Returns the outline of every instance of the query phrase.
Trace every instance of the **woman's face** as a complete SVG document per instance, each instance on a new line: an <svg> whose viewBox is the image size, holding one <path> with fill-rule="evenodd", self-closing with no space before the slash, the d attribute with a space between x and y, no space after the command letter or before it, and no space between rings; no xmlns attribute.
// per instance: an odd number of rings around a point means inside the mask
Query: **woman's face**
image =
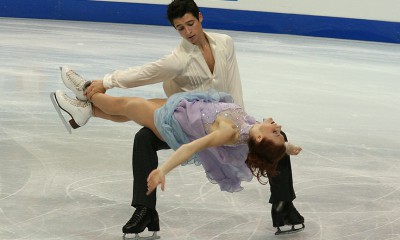
<svg viewBox="0 0 400 240"><path fill-rule="evenodd" d="M283 135L279 132L281 132L281 125L276 124L272 118L265 118L263 122L255 124L252 130L255 135L256 140L259 142L263 139L265 138L271 140L276 144L279 145L284 144L285 141Z"/></svg>
<svg viewBox="0 0 400 240"><path fill-rule="evenodd" d="M190 13L186 13L182 18L177 18L173 20L173 24L175 28L179 33L181 37L185 39L191 43L196 45L198 42L200 38L203 33L203 31L201 23L203 18L201 13L199 13L199 20Z"/></svg>

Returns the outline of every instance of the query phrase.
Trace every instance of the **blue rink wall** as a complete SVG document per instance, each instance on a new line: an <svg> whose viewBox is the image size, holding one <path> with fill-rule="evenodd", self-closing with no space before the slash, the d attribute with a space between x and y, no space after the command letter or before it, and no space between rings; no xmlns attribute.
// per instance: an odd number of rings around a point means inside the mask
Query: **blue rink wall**
<svg viewBox="0 0 400 240"><path fill-rule="evenodd" d="M320 37L382 42L393 43L400 43L400 22L395 22L334 17L281 13L239 10L235 10L216 8L200 7L205 19L204 23L204 28L234 30L243 31L298 35ZM166 5L120 2L115 2L80 0L0 0L0 17L29 18L86 21L139 24L162 25L169 25L166 16Z"/></svg>

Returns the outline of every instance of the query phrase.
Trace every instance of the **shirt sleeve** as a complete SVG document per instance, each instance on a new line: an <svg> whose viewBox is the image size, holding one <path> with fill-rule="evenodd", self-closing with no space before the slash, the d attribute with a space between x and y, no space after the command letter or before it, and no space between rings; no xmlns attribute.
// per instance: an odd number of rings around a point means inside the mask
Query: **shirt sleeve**
<svg viewBox="0 0 400 240"><path fill-rule="evenodd" d="M105 89L109 89L114 87L125 88L130 88L153 84L169 80L174 78L179 75L181 71L180 67L181 65L178 56L174 50L171 54L167 55L160 59L154 62L148 63L142 66L135 67L131 67L124 70L117 70L110 74L106 74L103 79L103 85Z"/></svg>
<svg viewBox="0 0 400 240"><path fill-rule="evenodd" d="M238 65L235 52L234 44L232 38L228 35L227 42L227 80L226 78L227 83L227 87L228 91L232 96L236 104L240 105L244 109L242 86L240 76Z"/></svg>

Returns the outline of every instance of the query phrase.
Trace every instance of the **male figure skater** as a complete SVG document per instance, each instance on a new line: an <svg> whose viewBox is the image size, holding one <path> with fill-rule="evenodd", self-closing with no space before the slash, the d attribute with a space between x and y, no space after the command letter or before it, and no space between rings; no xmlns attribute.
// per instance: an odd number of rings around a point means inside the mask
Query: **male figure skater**
<svg viewBox="0 0 400 240"><path fill-rule="evenodd" d="M167 97L177 92L188 91L204 91L212 88L218 91L230 93L237 104L243 106L242 87L232 38L228 35L203 31L202 25L203 17L196 4L193 0L173 0L168 6L167 15L171 24L178 32L182 38L180 44L168 55L155 62L146 64L140 67L134 67L108 74L101 80L94 80L87 89L86 96L90 99L95 92L103 92L113 87L129 88L162 82ZM159 231L159 218L156 209L156 191L147 197L147 178L150 172L158 167L158 160L157 151L163 149L171 149L166 143L158 139L154 133L148 128L142 128L135 136L133 147L132 161L133 173L133 196L131 205L136 208L131 218L122 229L124 234L132 233L137 234L143 232L147 227L149 231ZM278 166L279 176L270 181L271 189L272 216L275 227L286 225L302 224L304 220L291 203L295 197L289 156L285 156Z"/></svg>

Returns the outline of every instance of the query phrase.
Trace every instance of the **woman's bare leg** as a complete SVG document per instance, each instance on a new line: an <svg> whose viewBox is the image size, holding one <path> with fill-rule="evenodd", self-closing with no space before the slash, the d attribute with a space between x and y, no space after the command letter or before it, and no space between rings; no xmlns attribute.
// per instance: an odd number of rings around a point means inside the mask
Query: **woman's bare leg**
<svg viewBox="0 0 400 240"><path fill-rule="evenodd" d="M142 126L147 127L153 131L160 139L162 139L154 124L154 112L164 104L166 100L164 99L157 99L147 100L142 98L134 97L116 97L110 96L106 94L100 93L95 93L90 100L93 104L105 114L112 115L123 116L133 121ZM102 115L106 119L112 120L110 116ZM98 115L95 113L96 117ZM120 120L122 118L117 118Z"/></svg>
<svg viewBox="0 0 400 240"><path fill-rule="evenodd" d="M130 119L125 116L119 115L112 115L105 113L100 109L93 104L92 115L95 117L101 118L103 119L112 121L117 122L124 122L131 121Z"/></svg>

